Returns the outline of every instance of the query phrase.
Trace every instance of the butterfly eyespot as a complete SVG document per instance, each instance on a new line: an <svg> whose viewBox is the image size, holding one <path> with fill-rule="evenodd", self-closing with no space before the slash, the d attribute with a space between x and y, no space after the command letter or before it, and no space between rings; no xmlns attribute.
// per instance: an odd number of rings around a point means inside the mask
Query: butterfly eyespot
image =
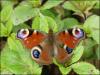
<svg viewBox="0 0 100 75"><path fill-rule="evenodd" d="M17 32L17 37L21 39L25 39L29 34L29 30L27 29L22 29Z"/></svg>
<svg viewBox="0 0 100 75"><path fill-rule="evenodd" d="M34 47L31 51L31 55L33 59L38 59L39 58L41 53L41 49L37 47Z"/></svg>
<svg viewBox="0 0 100 75"><path fill-rule="evenodd" d="M64 49L66 50L68 54L72 53L73 49L68 47L69 46L64 45Z"/></svg>
<svg viewBox="0 0 100 75"><path fill-rule="evenodd" d="M78 28L74 28L72 31L73 36L77 38L81 38L85 35L84 34L83 30Z"/></svg>

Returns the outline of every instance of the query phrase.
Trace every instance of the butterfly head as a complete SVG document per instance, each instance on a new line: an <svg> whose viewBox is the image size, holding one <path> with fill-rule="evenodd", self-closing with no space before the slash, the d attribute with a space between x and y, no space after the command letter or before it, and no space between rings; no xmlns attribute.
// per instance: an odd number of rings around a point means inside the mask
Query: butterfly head
<svg viewBox="0 0 100 75"><path fill-rule="evenodd" d="M24 38L28 37L29 33L29 30L27 29L20 29L17 33L17 37L21 39L26 39Z"/></svg>
<svg viewBox="0 0 100 75"><path fill-rule="evenodd" d="M72 33L74 37L79 39L80 38L84 37L84 33L82 29L77 28L73 28Z"/></svg>

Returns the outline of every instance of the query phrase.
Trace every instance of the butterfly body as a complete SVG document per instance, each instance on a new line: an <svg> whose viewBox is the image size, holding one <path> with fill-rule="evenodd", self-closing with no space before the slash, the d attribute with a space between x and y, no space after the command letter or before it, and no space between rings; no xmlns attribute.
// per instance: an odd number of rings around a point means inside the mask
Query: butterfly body
<svg viewBox="0 0 100 75"><path fill-rule="evenodd" d="M54 34L51 28L48 33L44 33L36 30L28 29L23 29L19 30L17 34L17 38L21 39L23 44L25 45L25 47L31 50L31 55L34 60L38 63L40 64L47 65L51 64L53 60L53 58L57 58L55 59L60 63L64 63L68 61L71 57L72 53L73 50L84 36L84 33L82 29L76 28L71 28L73 29L65 30L64 30L60 32Z"/></svg>

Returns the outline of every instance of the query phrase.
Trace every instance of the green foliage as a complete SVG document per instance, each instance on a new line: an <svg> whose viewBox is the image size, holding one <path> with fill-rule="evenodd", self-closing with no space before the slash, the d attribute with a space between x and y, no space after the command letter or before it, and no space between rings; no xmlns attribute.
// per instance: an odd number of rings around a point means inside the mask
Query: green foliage
<svg viewBox="0 0 100 75"><path fill-rule="evenodd" d="M1 29L0 34L1 37L5 37L9 36L10 32L11 33L13 26L13 24L11 20L10 19L5 23L1 23L0 25Z"/></svg>
<svg viewBox="0 0 100 75"><path fill-rule="evenodd" d="M32 27L33 29L37 29L43 31L48 32L49 28L51 28L55 31L57 31L57 24L56 23L51 17L45 16L40 13L40 15L35 17L35 18L32 23Z"/></svg>
<svg viewBox="0 0 100 75"><path fill-rule="evenodd" d="M95 41L89 38L87 39L85 39L84 42L85 46L84 44L84 49L83 58L88 59L89 59L94 57L94 52L92 51L94 46L97 44Z"/></svg>
<svg viewBox="0 0 100 75"><path fill-rule="evenodd" d="M33 10L32 6L27 3L22 3L14 9L13 13L12 18L14 25L17 25L26 21L30 19L38 14L38 9L34 8Z"/></svg>
<svg viewBox="0 0 100 75"><path fill-rule="evenodd" d="M42 10L49 9L55 6L56 6L62 2L61 0L54 0L56 1L52 0L48 0L40 9Z"/></svg>
<svg viewBox="0 0 100 75"><path fill-rule="evenodd" d="M8 5L4 7L1 12L1 21L4 22L5 22L11 17L13 9L12 5Z"/></svg>
<svg viewBox="0 0 100 75"><path fill-rule="evenodd" d="M19 74L40 74L41 73L41 69L38 64L37 64L32 60L30 55L30 51L26 50L22 45L19 40L16 39L16 35L14 33L12 34L11 35L8 39L7 42L8 42L3 51L2 52L1 58L2 56L1 61L2 61L1 66L2 70L4 68L5 70L5 68L12 73Z"/></svg>
<svg viewBox="0 0 100 75"><path fill-rule="evenodd" d="M96 15L93 15L88 18L87 19L84 24L85 31L90 34L88 35L91 37L99 44L99 29L100 31L99 24L99 19L100 17Z"/></svg>
<svg viewBox="0 0 100 75"><path fill-rule="evenodd" d="M0 25L1 29L0 32L0 36L3 37L9 36L10 32L12 31L13 25L11 18L11 17L13 10L13 6L12 5L8 5L4 7L3 7L2 11L0 13L1 13L0 16L1 22L0 20Z"/></svg>
<svg viewBox="0 0 100 75"><path fill-rule="evenodd" d="M79 25L79 23L76 19L72 18L68 18L63 20L61 25L65 26L63 27L66 28L71 28L77 25Z"/></svg>
<svg viewBox="0 0 100 75"><path fill-rule="evenodd" d="M98 70L91 64L84 62L80 62L78 63L77 63L73 65L72 66L73 70L78 74L99 74L99 70Z"/></svg>
<svg viewBox="0 0 100 75"><path fill-rule="evenodd" d="M71 28L76 26L81 28L85 31L86 35L85 34L86 38L74 49L72 56L72 57L68 62L64 64L60 64L54 59L53 63L59 67L59 69L63 75L68 74L72 70L76 73L81 75L82 74L99 74L99 72L94 65L90 64L87 62L83 62L83 60L81 58L89 60L90 58L93 59L100 60L100 54L99 56L100 51L99 46L100 45L99 40L99 31L100 29L99 24L99 20L100 16L99 16L91 11L89 10L96 9L100 9L98 0L90 1L83 1L81 0L71 1L57 0L56 1L52 0L48 0L44 3L43 4L42 0L27 0L19 2L19 0L1 0L1 5L2 7L0 13L0 19L1 17L0 24L0 38L4 38L5 36L7 39L7 41L3 40L1 40L6 42L6 43L4 47L1 51L1 70L0 68L1 74L33 74L40 75L42 71L42 67L41 67L31 58L30 51L23 47L23 44L16 38L16 34L19 29L24 28L30 28L40 30L46 32L51 28L55 32L57 32L61 30ZM74 15L76 14L84 18L85 19L84 23L79 22L74 16L73 18L73 13Z"/></svg>
<svg viewBox="0 0 100 75"><path fill-rule="evenodd" d="M99 59L100 61L99 49L99 47L97 47L96 52L97 59Z"/></svg>
<svg viewBox="0 0 100 75"><path fill-rule="evenodd" d="M81 57L83 53L84 48L82 47L84 46L78 46L74 52L73 53L72 58L70 62L70 64L72 64L78 61Z"/></svg>
<svg viewBox="0 0 100 75"><path fill-rule="evenodd" d="M93 1L83 1L80 0L76 1L69 1L65 2L63 6L65 9L72 10L73 11L82 13L87 11L93 8L94 5L98 3L99 2L95 0Z"/></svg>

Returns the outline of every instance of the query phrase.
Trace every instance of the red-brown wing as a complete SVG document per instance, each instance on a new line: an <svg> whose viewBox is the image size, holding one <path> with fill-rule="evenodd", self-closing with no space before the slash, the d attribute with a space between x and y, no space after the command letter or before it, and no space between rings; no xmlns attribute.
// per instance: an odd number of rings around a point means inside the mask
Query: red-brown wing
<svg viewBox="0 0 100 75"><path fill-rule="evenodd" d="M43 34L38 32L38 34L32 33L33 34L29 36L23 40L24 45L28 48L30 49L35 46L37 45L45 39L47 37Z"/></svg>
<svg viewBox="0 0 100 75"><path fill-rule="evenodd" d="M40 32L35 30L29 29L23 29L19 30L17 34L17 38L21 39L22 42L26 48L31 49L35 46L39 44L41 42L46 38L46 34Z"/></svg>
<svg viewBox="0 0 100 75"><path fill-rule="evenodd" d="M53 49L52 45L49 44L47 40L43 41L43 42L38 45L40 46L32 47L35 48L34 50L32 49L31 51L31 55L34 60L38 63L44 65L48 65L52 63L52 54L51 54L53 50L52 47ZM39 58L36 58L32 52L33 52L36 48L39 48L40 50L40 54Z"/></svg>
<svg viewBox="0 0 100 75"><path fill-rule="evenodd" d="M78 28L78 31L76 31L77 29L75 29L73 28L73 29L70 29L67 31L67 30L63 31L56 34L55 39L56 39L56 46L57 46L57 48L56 51L55 51L56 53L55 53L55 56L58 61L62 63L66 62L67 60L69 60L70 57L74 48L77 46L77 44L80 42L81 39L84 37L84 33L83 30ZM79 31L79 32L78 32Z"/></svg>

